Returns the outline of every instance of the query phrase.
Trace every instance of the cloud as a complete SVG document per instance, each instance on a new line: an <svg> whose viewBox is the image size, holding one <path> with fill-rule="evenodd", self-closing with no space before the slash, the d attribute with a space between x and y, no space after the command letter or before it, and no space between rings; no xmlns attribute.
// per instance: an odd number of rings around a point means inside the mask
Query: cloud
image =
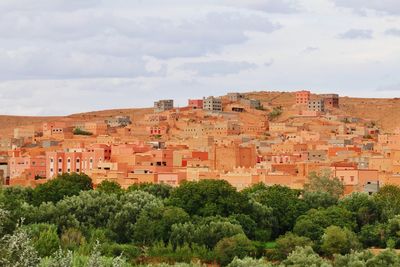
<svg viewBox="0 0 400 267"><path fill-rule="evenodd" d="M225 1L227 5L243 7L257 10L262 11L268 13L296 13L300 11L300 6L297 0L245 0L247 1L239 0L228 0Z"/></svg>
<svg viewBox="0 0 400 267"><path fill-rule="evenodd" d="M317 47L310 46L306 47L303 51L305 53L310 53L318 51L320 49Z"/></svg>
<svg viewBox="0 0 400 267"><path fill-rule="evenodd" d="M185 63L182 67L182 69L192 71L198 75L203 76L213 76L222 75L235 74L240 72L244 70L248 70L253 69L257 67L257 65L243 61L237 62L232 62L219 60L217 61L202 62L190 63Z"/></svg>
<svg viewBox="0 0 400 267"><path fill-rule="evenodd" d="M373 38L372 33L373 35L373 31L368 29L351 29L343 33L339 34L339 38L342 39L371 39Z"/></svg>
<svg viewBox="0 0 400 267"><path fill-rule="evenodd" d="M54 10L39 10L33 8L18 12L0 9L0 40L2 44L0 48L0 79L55 79L102 78L106 77L117 78L129 78L159 75L166 75L166 64L160 72L149 71L148 64L146 58L150 57L166 61L174 58L199 57L211 54L218 54L227 46L242 44L249 40L248 33L255 32L267 34L277 30L282 26L270 21L267 17L256 14L243 14L237 11L212 11L193 17L189 15L175 18L125 16L116 10L100 9L95 5L91 9L89 0L82 3L83 7L77 4L76 9L63 9L64 1L58 0ZM46 1L39 1L39 6Z"/></svg>
<svg viewBox="0 0 400 267"><path fill-rule="evenodd" d="M378 91L400 91L400 83L394 83L396 84L391 84L379 87L377 90Z"/></svg>
<svg viewBox="0 0 400 267"><path fill-rule="evenodd" d="M381 12L393 15L400 15L400 5L398 0L333 0L334 3L338 6L343 7L350 8L357 12L364 12L368 10L372 10L374 11Z"/></svg>
<svg viewBox="0 0 400 267"><path fill-rule="evenodd" d="M387 35L397 36L400 37L400 29L396 28L392 28L385 31L386 36Z"/></svg>

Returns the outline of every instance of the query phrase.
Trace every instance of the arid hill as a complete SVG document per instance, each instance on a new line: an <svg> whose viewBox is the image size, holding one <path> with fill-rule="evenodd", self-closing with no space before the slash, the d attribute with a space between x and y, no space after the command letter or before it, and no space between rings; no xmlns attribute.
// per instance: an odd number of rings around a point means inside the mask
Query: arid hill
<svg viewBox="0 0 400 267"><path fill-rule="evenodd" d="M364 98L340 97L340 109L334 111L335 114L362 118L367 120L371 120L377 123L385 131L391 131L400 126L400 98L387 99L381 98ZM120 115L130 116L133 121L138 120L146 114L152 112L152 108L141 108L137 109L120 109L97 111L84 113L74 114L68 116L50 117L13 116L0 116L0 136L11 136L14 128L25 125L34 125L39 128L43 122L56 120L67 121L75 120L80 121L103 120L108 117ZM285 111L281 119L285 119L290 116L289 109L295 102L295 94L292 92L272 92L262 91L260 92L252 92L246 93L247 97L261 100L265 107L282 106Z"/></svg>

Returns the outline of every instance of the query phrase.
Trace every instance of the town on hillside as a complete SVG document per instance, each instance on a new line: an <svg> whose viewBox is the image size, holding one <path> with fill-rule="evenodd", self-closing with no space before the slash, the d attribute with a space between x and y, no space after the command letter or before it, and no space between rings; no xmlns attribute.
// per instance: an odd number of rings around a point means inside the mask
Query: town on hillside
<svg viewBox="0 0 400 267"><path fill-rule="evenodd" d="M345 187L345 194L356 192L365 192L372 194L385 184L400 184L400 129L383 127L376 121L342 111L342 98L335 94L314 94L306 90L293 93L282 92L248 93L232 93L219 97L210 96L199 99L189 99L186 107L175 108L173 100L160 100L154 103L154 108L138 110L134 112L90 113L64 117L48 117L14 125L9 133L2 131L0 142L0 178L4 185L36 186L65 173L83 173L91 177L94 187L105 180L117 182L125 189L133 184L150 183L167 184L175 187L186 181L199 181L205 179L225 180L239 190L258 183L269 185L283 185L295 189L302 189L310 174L329 171L330 175L339 179Z"/></svg>

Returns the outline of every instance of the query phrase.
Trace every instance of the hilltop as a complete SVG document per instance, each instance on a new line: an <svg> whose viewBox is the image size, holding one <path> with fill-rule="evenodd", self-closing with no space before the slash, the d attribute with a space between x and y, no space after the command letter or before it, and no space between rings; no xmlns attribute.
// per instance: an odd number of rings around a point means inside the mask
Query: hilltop
<svg viewBox="0 0 400 267"><path fill-rule="evenodd" d="M346 97L340 97L340 109L332 111L335 115L351 116L373 121L385 131L393 131L400 123L400 116L396 115L400 113L400 98L358 98ZM76 120L80 121L101 120L114 116L121 115L130 116L133 121L137 120L145 115L153 112L153 108L133 108L131 109L120 109L104 110L81 113L73 114L66 116L48 116L44 117L36 116L10 116L0 115L0 122L1 127L0 135L5 136L11 135L14 128L24 125L33 125L40 128L41 123L55 120L62 121L72 121ZM261 91L258 92L252 92L244 93L247 97L260 100L264 106L269 107L282 106L284 110L283 116L279 120L287 120L292 114L290 110L295 101L295 92Z"/></svg>

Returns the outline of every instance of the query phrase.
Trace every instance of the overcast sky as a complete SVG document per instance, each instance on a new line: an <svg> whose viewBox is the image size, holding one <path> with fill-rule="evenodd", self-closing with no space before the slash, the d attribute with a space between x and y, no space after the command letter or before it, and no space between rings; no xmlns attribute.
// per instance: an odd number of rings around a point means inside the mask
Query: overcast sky
<svg viewBox="0 0 400 267"><path fill-rule="evenodd" d="M114 108L151 106L154 100L162 98L174 98L178 105L184 105L188 97L195 98L211 95L222 95L228 92L261 90L290 91L309 89L318 93L338 92L342 95L366 97L398 97L400 93L400 0L113 0L0 0L0 114L35 115L62 115L79 112Z"/></svg>

